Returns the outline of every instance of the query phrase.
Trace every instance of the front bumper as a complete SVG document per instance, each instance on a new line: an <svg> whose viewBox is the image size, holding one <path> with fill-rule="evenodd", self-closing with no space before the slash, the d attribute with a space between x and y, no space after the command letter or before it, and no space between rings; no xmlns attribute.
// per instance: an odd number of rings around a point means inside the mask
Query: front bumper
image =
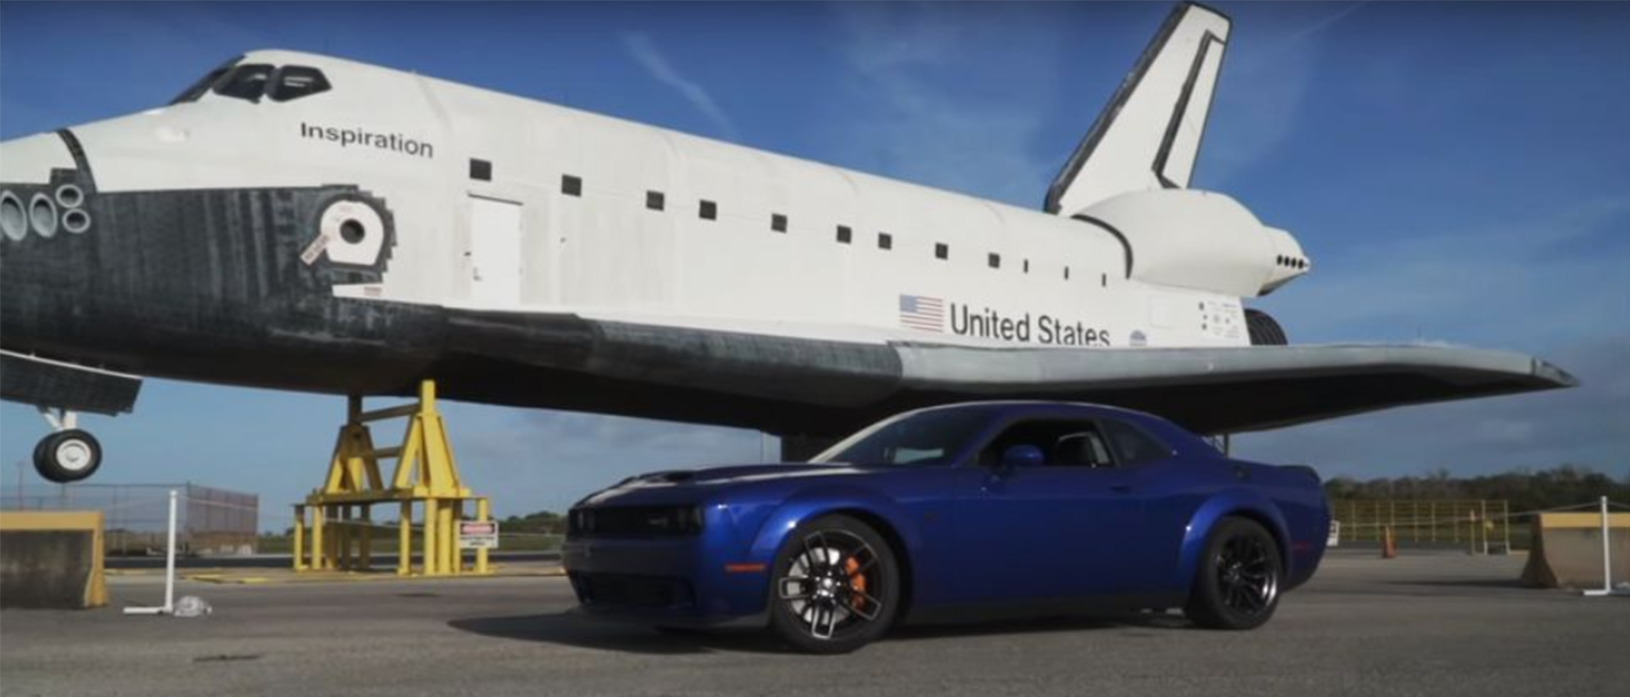
<svg viewBox="0 0 1630 697"><path fill-rule="evenodd" d="M767 625L766 600L770 585L768 560L741 559L733 542L706 533L691 537L659 538L568 538L562 549L563 564L583 611L592 616L669 626L734 627L761 627ZM762 563L766 571L727 571L727 564Z"/></svg>

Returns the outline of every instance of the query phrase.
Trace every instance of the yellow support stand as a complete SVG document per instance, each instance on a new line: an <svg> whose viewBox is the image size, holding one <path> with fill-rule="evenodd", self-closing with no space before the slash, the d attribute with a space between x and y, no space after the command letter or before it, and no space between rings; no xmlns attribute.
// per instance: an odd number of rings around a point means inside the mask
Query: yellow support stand
<svg viewBox="0 0 1630 697"><path fill-rule="evenodd" d="M476 549L468 568L458 544L458 528L468 499L476 502L476 521L487 522L490 511L487 498L474 496L462 485L444 423L436 408L435 381L421 381L418 400L411 404L365 412L360 395L348 397L348 419L340 430L324 485L294 507L293 567L295 571L371 571L375 532L371 509L374 504L399 503L396 574L406 576L435 576L490 573L487 549ZM376 448L369 423L406 417L406 432L399 446ZM414 503L420 504L420 566L413 565ZM380 460L396 460L394 473L387 485L381 474Z"/></svg>

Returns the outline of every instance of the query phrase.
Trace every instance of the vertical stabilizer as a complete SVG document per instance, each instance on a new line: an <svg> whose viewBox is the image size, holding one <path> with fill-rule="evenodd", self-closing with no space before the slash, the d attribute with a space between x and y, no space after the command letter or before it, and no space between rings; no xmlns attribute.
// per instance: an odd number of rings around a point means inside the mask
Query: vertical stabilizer
<svg viewBox="0 0 1630 697"><path fill-rule="evenodd" d="M1192 175L1229 33L1230 20L1219 12L1187 1L1175 8L1048 190L1045 207L1049 213L1070 215L1095 203L1122 193L1160 188L1187 188Z"/></svg>

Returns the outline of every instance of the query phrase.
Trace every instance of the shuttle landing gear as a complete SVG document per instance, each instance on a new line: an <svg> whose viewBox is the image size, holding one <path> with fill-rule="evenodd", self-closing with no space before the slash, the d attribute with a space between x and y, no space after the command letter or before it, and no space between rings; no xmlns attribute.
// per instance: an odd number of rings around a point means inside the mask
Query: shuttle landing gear
<svg viewBox="0 0 1630 697"><path fill-rule="evenodd" d="M77 413L65 409L53 410L46 407L39 407L41 413L53 429L53 433L40 440L35 449L33 458L35 467L40 476L52 482L67 483L83 480L94 474L101 464L102 450L98 440L88 432L77 428Z"/></svg>

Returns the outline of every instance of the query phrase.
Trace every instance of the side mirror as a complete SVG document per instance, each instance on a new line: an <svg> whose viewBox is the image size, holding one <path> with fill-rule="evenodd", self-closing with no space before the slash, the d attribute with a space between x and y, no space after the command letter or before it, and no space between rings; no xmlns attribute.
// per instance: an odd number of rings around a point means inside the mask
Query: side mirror
<svg viewBox="0 0 1630 697"><path fill-rule="evenodd" d="M1032 467L1044 465L1044 455L1040 448L1032 445L1014 445L1004 450L1001 462L1001 468L1005 471L1023 467Z"/></svg>

